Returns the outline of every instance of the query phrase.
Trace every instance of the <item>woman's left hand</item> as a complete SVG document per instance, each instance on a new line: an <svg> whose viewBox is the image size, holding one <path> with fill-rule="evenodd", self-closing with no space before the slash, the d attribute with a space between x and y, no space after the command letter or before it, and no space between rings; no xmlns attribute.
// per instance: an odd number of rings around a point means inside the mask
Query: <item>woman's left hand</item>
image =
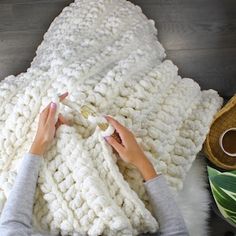
<svg viewBox="0 0 236 236"><path fill-rule="evenodd" d="M69 126L69 122L59 113L58 119L56 123L55 122L55 118L56 110L57 108L55 103L52 102L48 104L48 105L40 114L38 127L37 132L31 147L30 149L30 153L42 156L45 152L50 143L52 142L55 136L56 129L61 125L64 124L68 124ZM61 102L68 94L67 92L59 96Z"/></svg>

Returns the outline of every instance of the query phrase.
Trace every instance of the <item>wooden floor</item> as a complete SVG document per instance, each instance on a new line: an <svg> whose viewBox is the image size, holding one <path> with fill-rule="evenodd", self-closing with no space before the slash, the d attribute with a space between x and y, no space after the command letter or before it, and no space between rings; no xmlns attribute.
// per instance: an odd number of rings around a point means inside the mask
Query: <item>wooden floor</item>
<svg viewBox="0 0 236 236"><path fill-rule="evenodd" d="M159 38L166 49L168 58L172 59L180 69L180 74L197 80L203 89L213 88L217 90L223 97L228 98L236 92L236 0L133 0L132 2L142 6L143 12L150 18L154 19L159 30Z"/></svg>
<svg viewBox="0 0 236 236"><path fill-rule="evenodd" d="M183 76L192 78L199 82L203 89L213 88L219 91L220 95L227 99L236 93L236 0L131 0L136 4L141 6L145 14L150 18L154 19L159 32L159 38L167 51L168 58L172 59L180 69L179 73ZM45 32L54 18L59 14L63 7L69 4L73 0L0 0L0 80L10 74L17 74L26 70L29 66L37 47L40 43Z"/></svg>
<svg viewBox="0 0 236 236"><path fill-rule="evenodd" d="M200 84L203 89L207 89L211 88L215 89L226 99L230 98L236 91L236 0L130 0L135 4L140 5L144 13L155 21L159 32L159 39L166 49L168 58L172 59L179 68L180 75L193 78ZM12 74L16 75L21 72L26 71L35 54L36 49L42 39L44 34L52 21L71 0L0 0L0 80L8 75ZM222 236L228 226L214 218L211 222L212 235L217 236Z"/></svg>

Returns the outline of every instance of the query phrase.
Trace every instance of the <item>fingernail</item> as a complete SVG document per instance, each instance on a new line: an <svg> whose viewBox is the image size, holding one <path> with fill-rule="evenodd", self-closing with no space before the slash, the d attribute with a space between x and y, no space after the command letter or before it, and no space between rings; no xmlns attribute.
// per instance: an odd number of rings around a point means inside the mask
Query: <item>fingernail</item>
<svg viewBox="0 0 236 236"><path fill-rule="evenodd" d="M50 106L51 106L51 108L55 109L57 105L55 104L57 103L52 102Z"/></svg>
<svg viewBox="0 0 236 236"><path fill-rule="evenodd" d="M103 117L107 119L108 118L111 116L107 115L103 115Z"/></svg>
<svg viewBox="0 0 236 236"><path fill-rule="evenodd" d="M107 136L103 137L106 141L108 141L108 137L110 136Z"/></svg>

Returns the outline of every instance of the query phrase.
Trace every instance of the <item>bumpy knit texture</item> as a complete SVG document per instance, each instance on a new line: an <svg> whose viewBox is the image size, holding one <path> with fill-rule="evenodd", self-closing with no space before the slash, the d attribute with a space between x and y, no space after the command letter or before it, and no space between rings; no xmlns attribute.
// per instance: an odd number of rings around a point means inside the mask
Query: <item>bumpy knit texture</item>
<svg viewBox="0 0 236 236"><path fill-rule="evenodd" d="M90 104L98 113L112 115L132 131L156 170L164 174L175 196L182 187L184 178L201 148L213 117L222 104L222 100L214 90L201 91L199 85L191 79L179 77L178 68L169 60L165 60L165 51L157 39L157 31L152 20L148 20L143 14L140 8L125 0L77 0L62 11L60 15L54 20L37 50L36 56L27 72L5 78L0 85L0 209L4 205L15 178L20 161L24 153L28 151L37 129L39 113L52 99L58 104L60 112L68 119L74 121L72 126L63 125L57 130L56 137L45 156L39 177L34 210L34 224L43 229L48 229L52 232L66 234L87 233L91 235L135 235L141 232L158 230L158 224L152 215L141 177L137 170L121 161L104 140L100 130L77 113L82 104ZM72 109L58 102L57 95L69 91L68 102L77 109Z"/></svg>

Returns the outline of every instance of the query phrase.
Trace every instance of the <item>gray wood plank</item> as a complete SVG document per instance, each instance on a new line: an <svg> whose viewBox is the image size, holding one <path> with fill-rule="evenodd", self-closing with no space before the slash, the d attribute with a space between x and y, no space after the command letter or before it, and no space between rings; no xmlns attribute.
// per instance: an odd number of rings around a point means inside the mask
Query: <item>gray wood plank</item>
<svg viewBox="0 0 236 236"><path fill-rule="evenodd" d="M21 51L24 50L31 51L35 51L35 50L42 40L43 39L44 31L11 31L7 32L0 32L0 54L2 58L4 55L17 54Z"/></svg>
<svg viewBox="0 0 236 236"><path fill-rule="evenodd" d="M9 75L17 75L23 72L25 72L30 65L31 60L28 59L29 58L32 56L29 54L20 55L15 55L12 57L0 57L0 80L3 79ZM26 58L28 58L27 59L23 59Z"/></svg>
<svg viewBox="0 0 236 236"><path fill-rule="evenodd" d="M26 31L33 30L46 30L55 17L61 12L64 7L68 5L68 1L64 2L60 1L61 2L55 2L39 2L19 4L1 4L0 11L0 31L19 31L28 30Z"/></svg>
<svg viewBox="0 0 236 236"><path fill-rule="evenodd" d="M232 19L236 19L236 1L232 0L130 0L130 1L140 6L145 14L149 17L155 16L155 20L160 21L164 20L173 21L196 21L201 22L221 20Z"/></svg>
<svg viewBox="0 0 236 236"><path fill-rule="evenodd" d="M219 0L200 0L196 1L182 0L133 0L134 3L140 5L143 11L149 18L154 20L159 31L159 37L166 49L192 49L236 47L236 1L232 0L223 1Z"/></svg>
<svg viewBox="0 0 236 236"><path fill-rule="evenodd" d="M73 1L71 0L0 0L0 4L15 4L30 3L34 3L38 2L42 3L57 2L62 2L69 3Z"/></svg>
<svg viewBox="0 0 236 236"><path fill-rule="evenodd" d="M231 49L222 49L200 50L173 50L167 51L168 58L172 60L179 68L179 74L184 77L188 77L192 78L199 83L202 89L209 89L211 88L217 90L222 97L228 98L235 94L236 92L236 48Z"/></svg>
<svg viewBox="0 0 236 236"><path fill-rule="evenodd" d="M158 21L156 24L158 31L158 36L159 40L163 43L164 47L169 50L192 49L198 49L227 48L231 48L236 47L236 20L232 20L230 23L226 22L205 22L201 23L195 22L167 22L169 21L163 22Z"/></svg>
<svg viewBox="0 0 236 236"><path fill-rule="evenodd" d="M12 22L12 5L8 4L4 4L0 6L0 31L4 31L2 30L6 29L11 26Z"/></svg>
<svg viewBox="0 0 236 236"><path fill-rule="evenodd" d="M35 55L35 50L36 52L37 47L41 42L43 38L44 31L17 31L11 32L0 32L0 80L9 75L12 74L16 75L26 70L30 65L30 63Z"/></svg>

